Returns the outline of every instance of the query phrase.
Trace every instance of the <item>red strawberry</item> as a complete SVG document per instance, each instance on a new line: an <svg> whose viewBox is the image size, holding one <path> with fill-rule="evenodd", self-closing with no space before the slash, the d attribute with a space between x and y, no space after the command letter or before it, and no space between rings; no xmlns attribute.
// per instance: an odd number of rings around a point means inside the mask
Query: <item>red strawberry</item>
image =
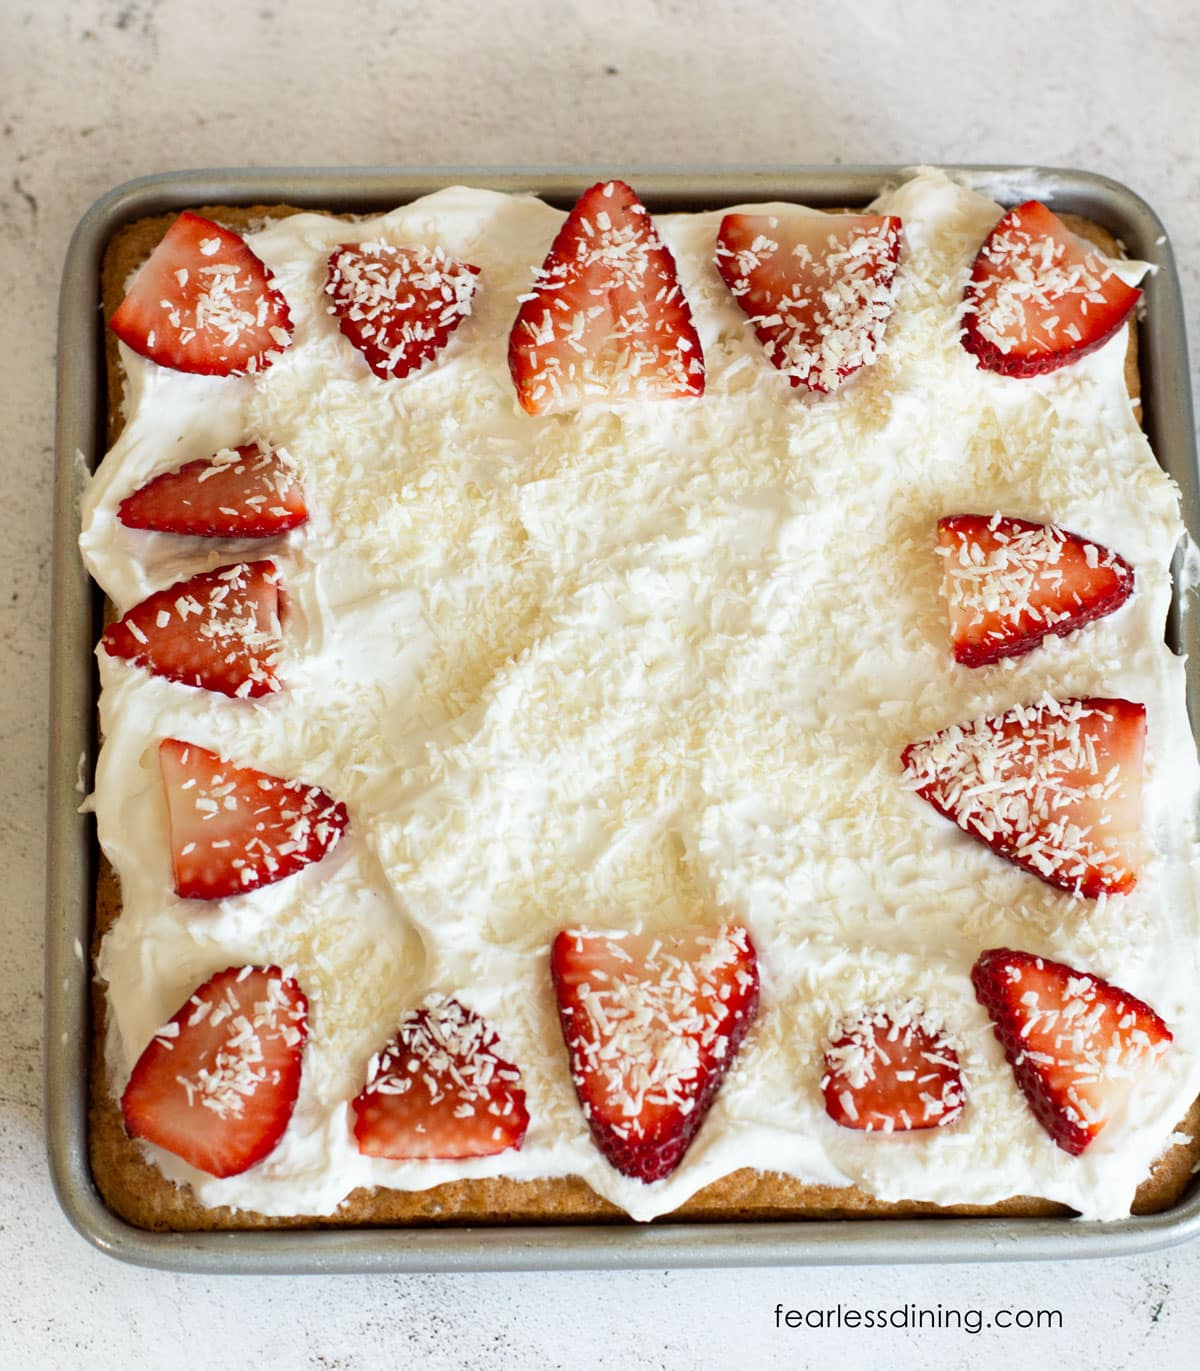
<svg viewBox="0 0 1200 1371"><path fill-rule="evenodd" d="M499 1039L488 1023L455 999L435 996L403 1018L397 1035L372 1062L366 1086L353 1103L354 1131L361 1154L397 1159L451 1159L488 1156L521 1146L529 1121L519 1070L498 1053Z"/></svg>
<svg viewBox="0 0 1200 1371"><path fill-rule="evenodd" d="M194 743L168 737L159 744L159 757L167 803L175 889L182 898L213 899L239 894L282 879L324 856L335 844L348 823L346 808L322 789L246 767L238 767Z"/></svg>
<svg viewBox="0 0 1200 1371"><path fill-rule="evenodd" d="M1119 608L1134 591L1133 568L1119 556L1064 529L1010 517L960 514L941 519L938 524L939 553L944 557L943 592L949 604L955 659L972 668L1031 651L1048 635L1064 635Z"/></svg>
<svg viewBox="0 0 1200 1371"><path fill-rule="evenodd" d="M1027 377L1051 371L1102 345L1122 327L1142 292L1120 280L1100 254L1070 232L1060 219L1038 201L1030 201L1009 211L995 226L977 256L966 292L963 346L976 357L981 368L1010 376Z"/></svg>
<svg viewBox="0 0 1200 1371"><path fill-rule="evenodd" d="M277 1147L292 1114L301 1081L301 1054L307 1031L307 1001L298 984L275 967L235 966L222 971L196 989L168 1024L159 1030L139 1058L120 1102L129 1134L165 1148L193 1166L217 1177L235 1176L267 1157Z"/></svg>
<svg viewBox="0 0 1200 1371"><path fill-rule="evenodd" d="M906 1004L893 1011L878 1007L864 1010L855 1017L836 1026L825 1054L826 1073L821 1083L827 1113L839 1125L858 1130L890 1133L944 1126L955 1121L961 1113L965 1097L957 1054L937 1022L915 1005Z"/></svg>
<svg viewBox="0 0 1200 1371"><path fill-rule="evenodd" d="M524 296L509 337L509 365L520 404L530 415L554 414L596 402L672 399L702 395L704 388L704 359L689 307L678 283L674 258L659 236L648 213L628 184L612 181L596 184L583 193L559 231L528 295Z"/></svg>
<svg viewBox="0 0 1200 1371"><path fill-rule="evenodd" d="M893 305L893 285L901 244L901 220L895 217L826 215L800 212L787 215L725 215L718 234L716 267L752 324L774 367L788 374L793 385L824 393L836 389L850 374L877 361Z"/></svg>
<svg viewBox="0 0 1200 1371"><path fill-rule="evenodd" d="M177 470L161 474L121 502L117 516L126 527L195 536L257 538L267 537L288 531L307 521L308 513L302 489L291 461L281 452L246 446L223 450L208 459L193 460Z"/></svg>
<svg viewBox="0 0 1200 1371"><path fill-rule="evenodd" d="M1079 1156L1122 1105L1134 1085L1167 1051L1173 1035L1158 1014L1141 1000L1094 975L1028 953L1001 948L982 952L971 973L977 998L993 1021L995 1034L1034 1114L1060 1148Z"/></svg>
<svg viewBox="0 0 1200 1371"><path fill-rule="evenodd" d="M289 343L291 323L287 302L275 287L265 266L239 235L191 212L182 213L134 277L109 326L126 345L160 365L180 371L224 376L251 373L267 368Z"/></svg>
<svg viewBox="0 0 1200 1371"><path fill-rule="evenodd" d="M648 1183L669 1175L679 1164L700 1127L758 1009L757 957L746 930L735 924L719 931L693 931L662 937L562 931L553 942L551 961L562 1029L579 1100L597 1146L618 1172Z"/></svg>
<svg viewBox="0 0 1200 1371"><path fill-rule="evenodd" d="M902 758L907 783L940 812L1002 856L1058 888L1092 899L1104 893L1126 893L1135 885L1140 864L1145 706L1122 699L1091 698L1060 701L1045 698L1042 702L948 728L905 749Z"/></svg>
<svg viewBox="0 0 1200 1371"><path fill-rule="evenodd" d="M274 670L281 650L278 573L271 560L230 566L196 576L150 595L105 629L101 642L105 651L177 682L235 697L256 697L280 690L281 683Z"/></svg>
<svg viewBox="0 0 1200 1371"><path fill-rule="evenodd" d="M430 361L470 313L480 268L448 258L441 249L399 248L383 243L339 245L330 256L325 291L333 299L328 311L337 317L341 332L363 355L373 373L382 379L401 379Z"/></svg>

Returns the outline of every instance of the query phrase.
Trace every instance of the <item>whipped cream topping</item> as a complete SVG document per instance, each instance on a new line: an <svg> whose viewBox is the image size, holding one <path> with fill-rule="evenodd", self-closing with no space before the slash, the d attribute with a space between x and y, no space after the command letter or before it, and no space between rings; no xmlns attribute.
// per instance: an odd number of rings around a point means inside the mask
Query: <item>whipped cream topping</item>
<svg viewBox="0 0 1200 1371"><path fill-rule="evenodd" d="M1171 555L1182 532L1175 490L1136 424L1123 380L1124 335L1054 374L1020 381L980 371L958 340L969 267L1001 208L934 171L922 171L872 206L903 218L904 242L882 357L831 396L806 395L773 368L712 263L720 212L657 217L704 346L708 386L702 400L624 403L534 419L518 408L505 359L509 325L564 216L536 199L453 187L382 216L352 222L306 213L268 224L248 239L289 301L295 344L258 377L212 378L169 372L125 350L127 425L89 486L80 543L89 569L120 610L179 578L245 558L272 556L288 596L279 695L232 701L154 677L100 652L102 746L93 793L100 840L122 883L123 912L102 946L98 973L109 987L111 1084L119 1092L140 1052L199 982L233 962L277 963L298 979L310 1002L310 1031L297 1110L278 1149L246 1174L218 1181L149 1146L154 1161L202 1200L277 1215L331 1213L356 1186L423 1188L463 1176L578 1177L639 1220L670 1211L711 1180L747 1165L832 1185L857 1183L882 1198L985 1203L1016 1194L1048 1196L1096 1218L1118 1218L1200 1088L1199 923L1194 819L1200 774L1184 705L1183 665L1163 643ZM548 945L563 926L654 932L733 921L747 926L760 957L761 1010L706 1122L677 1172L652 1186L619 1176L594 1148L572 1086L549 974ZM1124 696L1147 706L1145 861L1133 893L1090 901L1050 888L962 833L903 784L900 754L910 741L1041 697ZM1153 1005L1175 1033L1174 1046L1082 1158L1059 1151L1028 1110L968 980L977 953L1004 944L1053 957L1111 979ZM1066 527L1104 544L1135 566L1136 592L1115 614L1018 659L973 671L953 663L935 540L940 515L999 512ZM522 1149L467 1162L377 1160L357 1153L348 1107L405 1014L431 994L449 995L488 1020L521 1073L531 1120ZM331 855L287 881L207 904L175 897L155 747L164 735L193 740L234 762L320 785L349 806L350 828ZM349 240L429 248L482 268L471 311L433 367L402 382L377 380L328 315L324 284L329 251ZM890 1136L841 1130L826 1116L820 1087L831 1030L868 1006L916 1001L937 1017L959 1054L967 1103L952 1126ZM266 544L191 540L123 528L118 502L156 473L255 440L286 448L300 470L313 516L306 525Z"/></svg>

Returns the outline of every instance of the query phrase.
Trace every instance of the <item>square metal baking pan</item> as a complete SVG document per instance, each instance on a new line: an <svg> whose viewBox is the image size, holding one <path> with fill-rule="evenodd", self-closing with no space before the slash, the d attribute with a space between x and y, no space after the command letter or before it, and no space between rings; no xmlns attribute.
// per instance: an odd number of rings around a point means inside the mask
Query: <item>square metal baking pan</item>
<svg viewBox="0 0 1200 1371"><path fill-rule="evenodd" d="M63 276L59 322L51 735L49 751L45 1031L47 1144L54 1185L65 1214L84 1237L115 1258L148 1266L195 1272L300 1273L786 1265L1039 1259L1126 1254L1163 1247L1200 1234L1200 1180L1170 1211L1109 1223L1064 1219L897 1219L463 1227L378 1228L166 1234L135 1229L108 1210L93 1184L88 1161L89 944L97 859L94 824L78 812L84 779L92 776L96 749L96 685L92 652L100 627L100 596L83 569L77 546L79 500L84 481L105 451L105 381L99 275L104 250L114 231L133 219L203 204L283 203L333 211L373 213L454 183L507 191L530 190L567 208L585 186L614 173L609 168L496 170L457 167L425 169L210 169L150 176L116 187L87 210L72 239ZM1062 169L972 166L946 169L1004 205L1034 198L1099 221L1119 238L1132 256L1153 263L1140 339L1145 425L1158 459L1180 486L1187 525L1200 531L1200 495L1181 295L1171 247L1156 213L1127 187L1097 175ZM780 200L823 206L865 204L905 171L899 166L849 168L774 167L707 171L622 169L652 211L697 210L738 202ZM1188 703L1193 722L1200 714L1200 616L1186 596L1175 596L1167 640L1189 656Z"/></svg>

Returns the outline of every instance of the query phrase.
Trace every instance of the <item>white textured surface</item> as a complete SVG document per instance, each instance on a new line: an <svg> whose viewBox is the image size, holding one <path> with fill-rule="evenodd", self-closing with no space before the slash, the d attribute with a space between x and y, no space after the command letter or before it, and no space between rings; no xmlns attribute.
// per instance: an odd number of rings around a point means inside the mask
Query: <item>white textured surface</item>
<svg viewBox="0 0 1200 1371"><path fill-rule="evenodd" d="M293 3L0 3L0 247L10 344L0 405L7 513L0 594L0 744L9 782L0 798L0 831L6 835L5 957L0 965L0 1337L0 1365L160 1367L187 1366L368 1367L405 1361L429 1367L819 1365L997 1366L1029 1353L1110 1367L1193 1365L1200 1315L1192 1295L1200 1269L1200 1246L1097 1264L880 1270L208 1281L132 1271L90 1252L57 1213L44 1170L40 1116L40 935L54 297L70 228L97 194L131 175L189 165L252 163L564 163L735 165L740 162L1023 161L1083 166L1126 180L1160 210L1182 261L1193 339L1200 337L1199 125L1191 79L1200 50L1200 18L1188 0L1165 0L1139 16L1129 4L1021 4L999 11L927 3L834 5L533 0L521 4ZM1060 1308L1061 1332L776 1331L773 1310L800 1307Z"/></svg>

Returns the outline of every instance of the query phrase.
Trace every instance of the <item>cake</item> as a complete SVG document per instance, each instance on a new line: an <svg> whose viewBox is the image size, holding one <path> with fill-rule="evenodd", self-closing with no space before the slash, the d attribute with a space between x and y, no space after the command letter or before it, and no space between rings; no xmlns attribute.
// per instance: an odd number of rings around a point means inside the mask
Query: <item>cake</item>
<svg viewBox="0 0 1200 1371"><path fill-rule="evenodd" d="M1172 553L1182 532L1175 488L1153 459L1131 404L1125 317L1048 370L1036 347L1014 349L985 310L1001 208L935 171L921 171L880 198L860 241L834 216L820 226L852 284L824 304L837 346L806 347L756 304L764 221L787 233L795 205L654 217L657 240L636 269L662 273L659 338L640 336L596 370L547 360L539 331L564 214L536 199L452 187L377 218L212 209L202 216L241 231L279 296L251 322L263 337L240 376L182 370L120 346L112 444L85 498L81 547L118 617L170 586L229 568L254 616L254 663L227 689L145 669L137 639L99 649L101 749L92 804L114 880L102 890L96 965L102 1024L93 1117L93 1165L102 1190L135 1222L175 1227L477 1219L977 1210L1125 1215L1133 1202L1167 1203L1185 1184L1195 1147L1179 1126L1200 1088L1194 831L1198 771L1184 704L1183 667L1163 643ZM720 1070L679 1156L659 1175L602 1144L562 948L650 958L697 936L736 946L748 991L718 1035ZM126 1132L116 1103L149 1048L169 1055L196 990L233 967L266 969L292 1015L279 1031L303 1066L279 1137L244 1169L219 1176ZM1100 857L1056 886L937 790L945 736L988 739L1017 709L1017 731L1102 716L1137 734L1140 812L1126 870ZM998 541L1035 537L1124 585L1114 603L975 667L954 656L938 534L971 515ZM394 1039L412 1052L443 1023L490 1055L527 1117L492 1155L390 1158L359 1149L360 1129ZM262 872L216 895L186 884L163 797L163 740L181 744L170 756L292 787L323 825L290 873ZM1056 1140L1020 1063L996 965L1053 987L1147 1039L1104 1128ZM282 514L271 539L191 537L121 522L120 506L190 464L259 470ZM399 252L406 280L452 276L438 328L379 351L361 323ZM856 1099L899 1045L942 1073L929 1117L891 1127L858 1127ZM110 315L133 269L168 228L136 224L110 260ZM1132 286L1142 267L1118 262L1106 279ZM582 308L575 338L589 356L591 315ZM287 527L296 481L308 517Z"/></svg>

